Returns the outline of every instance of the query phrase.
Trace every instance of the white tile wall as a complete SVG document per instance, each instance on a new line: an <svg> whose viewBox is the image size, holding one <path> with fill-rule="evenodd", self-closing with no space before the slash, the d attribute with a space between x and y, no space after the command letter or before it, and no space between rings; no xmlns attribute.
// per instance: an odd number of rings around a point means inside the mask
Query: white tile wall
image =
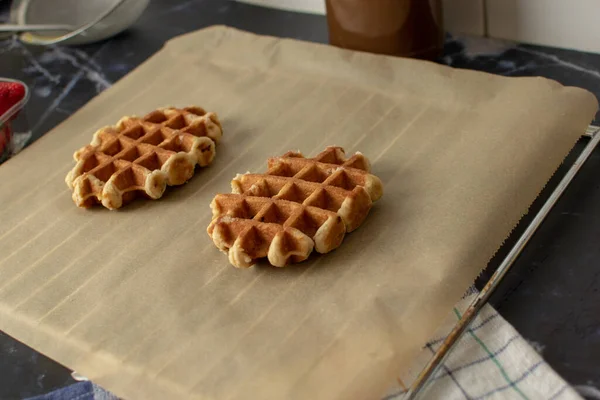
<svg viewBox="0 0 600 400"><path fill-rule="evenodd" d="M485 34L483 5L485 0L442 0L444 5L444 25L447 31L481 36ZM240 2L294 11L298 11L319 14L325 14L325 0L236 0Z"/></svg>
<svg viewBox="0 0 600 400"><path fill-rule="evenodd" d="M485 35L485 23L484 0L442 0L443 8L445 30L454 33L459 33L480 36Z"/></svg>
<svg viewBox="0 0 600 400"><path fill-rule="evenodd" d="M325 0L236 0L240 2L258 5L286 10L312 13L325 15Z"/></svg>
<svg viewBox="0 0 600 400"><path fill-rule="evenodd" d="M528 43L566 48L600 53L600 0L442 0L444 7L444 22L446 30L450 32L480 36L486 36ZM325 14L324 0L236 0L242 2L295 11Z"/></svg>
<svg viewBox="0 0 600 400"><path fill-rule="evenodd" d="M522 42L595 52L600 52L600 0L486 0L488 31L488 36Z"/></svg>

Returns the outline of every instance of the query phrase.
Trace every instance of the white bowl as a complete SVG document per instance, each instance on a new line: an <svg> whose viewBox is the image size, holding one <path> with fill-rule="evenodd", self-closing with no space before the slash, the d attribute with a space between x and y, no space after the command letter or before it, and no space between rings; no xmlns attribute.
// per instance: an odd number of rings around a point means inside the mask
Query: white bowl
<svg viewBox="0 0 600 400"><path fill-rule="evenodd" d="M58 43L70 45L86 44L102 40L117 34L131 26L141 15L148 5L149 0L15 0L11 8L11 22L18 24L65 24L77 27L77 29L66 34L62 32L29 32L19 35L20 40L27 43L45 45Z"/></svg>

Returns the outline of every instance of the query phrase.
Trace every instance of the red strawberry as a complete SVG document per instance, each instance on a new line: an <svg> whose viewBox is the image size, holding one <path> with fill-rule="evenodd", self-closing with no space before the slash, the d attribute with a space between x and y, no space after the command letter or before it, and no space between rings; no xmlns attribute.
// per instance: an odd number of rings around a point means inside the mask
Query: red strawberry
<svg viewBox="0 0 600 400"><path fill-rule="evenodd" d="M14 105L23 99L25 95L25 87L21 84L17 82L0 82L0 115L4 114L7 111Z"/></svg>

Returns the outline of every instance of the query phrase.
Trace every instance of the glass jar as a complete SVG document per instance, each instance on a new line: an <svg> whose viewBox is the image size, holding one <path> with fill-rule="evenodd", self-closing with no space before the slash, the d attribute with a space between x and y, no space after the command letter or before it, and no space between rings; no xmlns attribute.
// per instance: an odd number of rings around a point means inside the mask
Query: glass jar
<svg viewBox="0 0 600 400"><path fill-rule="evenodd" d="M441 0L326 0L326 7L330 44L343 48L382 54L433 60L440 56L443 50L444 34L442 19L442 7Z"/></svg>

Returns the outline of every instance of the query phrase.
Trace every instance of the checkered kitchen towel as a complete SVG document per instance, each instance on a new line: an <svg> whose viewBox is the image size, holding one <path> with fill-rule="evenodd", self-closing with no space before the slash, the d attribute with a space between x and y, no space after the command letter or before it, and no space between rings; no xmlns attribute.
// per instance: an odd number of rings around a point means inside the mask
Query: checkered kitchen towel
<svg viewBox="0 0 600 400"><path fill-rule="evenodd" d="M486 304L449 355L443 365L426 385L420 399L466 400L477 399L562 400L581 399L577 392L556 373L518 332L495 311L491 306ZM384 400L402 400L406 391L402 382L412 382L438 348L477 294L471 294L458 303L434 336L436 339L429 341L415 362L410 374L402 377L397 386L391 390Z"/></svg>
<svg viewBox="0 0 600 400"><path fill-rule="evenodd" d="M420 398L425 399L461 400L470 399L568 400L581 398L541 357L512 326L508 323L489 305L485 305L449 356L442 367L428 383ZM406 391L401 382L412 382L437 349L473 299L475 295L469 295L457 304L436 334L435 339L428 342L415 362L412 372L403 377L396 387L392 388L384 400L402 400ZM117 400L117 398L90 382L81 382L75 385L35 398L35 400Z"/></svg>

